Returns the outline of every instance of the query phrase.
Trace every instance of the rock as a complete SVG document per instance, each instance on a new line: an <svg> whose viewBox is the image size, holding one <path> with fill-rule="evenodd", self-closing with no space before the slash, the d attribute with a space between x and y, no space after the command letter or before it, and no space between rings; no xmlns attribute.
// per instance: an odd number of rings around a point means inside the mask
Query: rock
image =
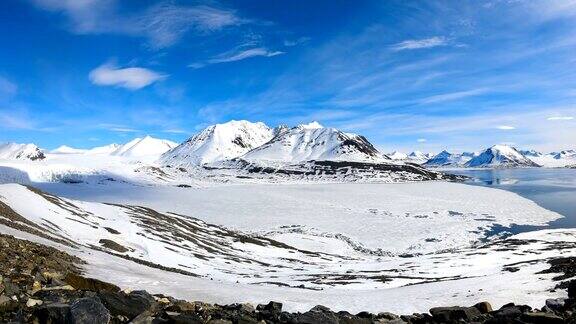
<svg viewBox="0 0 576 324"><path fill-rule="evenodd" d="M4 289L4 294L10 296L14 295L18 295L21 291L21 289L17 284L13 283L10 279L6 278L5 278L3 283Z"/></svg>
<svg viewBox="0 0 576 324"><path fill-rule="evenodd" d="M26 304L27 307L32 307L39 306L43 304L43 301L41 300L29 298Z"/></svg>
<svg viewBox="0 0 576 324"><path fill-rule="evenodd" d="M152 324L154 320L151 315L151 313L147 311L147 312L142 313L133 319L130 323L131 324Z"/></svg>
<svg viewBox="0 0 576 324"><path fill-rule="evenodd" d="M321 305L319 305L314 307L309 311L305 313L296 315L295 323L304 324L338 324L339 320L337 316L328 308Z"/></svg>
<svg viewBox="0 0 576 324"><path fill-rule="evenodd" d="M64 281L76 289L85 290L89 290L99 292L104 291L113 292L117 292L121 290L118 286L95 279L91 278L87 278L77 275L73 273L68 273L64 279Z"/></svg>
<svg viewBox="0 0 576 324"><path fill-rule="evenodd" d="M259 319L263 319L273 321L278 321L279 316L282 312L282 303L271 301L269 303L265 305L261 304L257 305L256 309L259 313Z"/></svg>
<svg viewBox="0 0 576 324"><path fill-rule="evenodd" d="M460 307L457 306L453 307L438 307L430 309L430 313L436 321L445 322L455 322L461 320L470 320L482 314L476 307Z"/></svg>
<svg viewBox="0 0 576 324"><path fill-rule="evenodd" d="M218 319L214 319L216 320L211 320L207 323L210 324L232 324L233 322L228 320Z"/></svg>
<svg viewBox="0 0 576 324"><path fill-rule="evenodd" d="M102 302L114 316L119 315L128 317L130 319L134 318L144 312L155 308L156 304L154 297L145 291L134 291L129 294L126 294L122 292L114 293L105 291L98 294Z"/></svg>
<svg viewBox="0 0 576 324"><path fill-rule="evenodd" d="M193 312L196 311L196 305L187 301L177 300L171 305L167 307L166 306L166 311L169 311L181 313Z"/></svg>
<svg viewBox="0 0 576 324"><path fill-rule="evenodd" d="M45 305L35 309L32 315L32 322L37 323L69 323L70 319L70 307L66 304L55 303L53 304Z"/></svg>
<svg viewBox="0 0 576 324"><path fill-rule="evenodd" d="M559 299L547 299L546 302L546 306L551 309L554 310L559 310L563 308L565 304L565 300L561 298L557 298Z"/></svg>
<svg viewBox="0 0 576 324"><path fill-rule="evenodd" d="M100 323L105 324L109 323L110 319L110 313L104 306L98 298L82 298L73 302L70 306L70 322L73 324L87 324Z"/></svg>
<svg viewBox="0 0 576 324"><path fill-rule="evenodd" d="M522 314L521 318L524 322L538 324L561 324L565 323L564 319L562 317L549 313L539 312L536 312L532 313L526 313Z"/></svg>
<svg viewBox="0 0 576 324"><path fill-rule="evenodd" d="M64 285L62 286L44 287L41 289L44 291L63 290L65 290L72 291L76 289L70 285Z"/></svg>
<svg viewBox="0 0 576 324"><path fill-rule="evenodd" d="M486 301L475 304L476 305L472 306L479 310L482 314L485 314L493 311L492 307L490 303Z"/></svg>
<svg viewBox="0 0 576 324"><path fill-rule="evenodd" d="M576 299L576 280L570 280L568 284L568 297L571 299Z"/></svg>
<svg viewBox="0 0 576 324"><path fill-rule="evenodd" d="M10 312L16 310L18 307L18 303L5 295L0 295L0 313L5 312Z"/></svg>
<svg viewBox="0 0 576 324"><path fill-rule="evenodd" d="M166 318L166 322L170 323L179 324L203 324L207 322L198 315L196 314L184 314L172 312L166 312L165 314Z"/></svg>
<svg viewBox="0 0 576 324"><path fill-rule="evenodd" d="M512 303L502 306L499 310L492 312L492 313L494 317L501 318L517 318L523 313L530 311L531 309L529 306L515 305Z"/></svg>
<svg viewBox="0 0 576 324"><path fill-rule="evenodd" d="M283 307L282 303L271 301L269 303L265 305L261 304L257 305L257 310L259 311L263 311L263 310L272 312L276 313L280 313L282 311L282 307Z"/></svg>
<svg viewBox="0 0 576 324"><path fill-rule="evenodd" d="M114 241L107 239L102 239L98 242L104 247L120 253L124 253L130 251L129 249L125 247Z"/></svg>
<svg viewBox="0 0 576 324"><path fill-rule="evenodd" d="M386 312L381 312L376 315L376 319L393 320L401 318L397 315L392 313Z"/></svg>

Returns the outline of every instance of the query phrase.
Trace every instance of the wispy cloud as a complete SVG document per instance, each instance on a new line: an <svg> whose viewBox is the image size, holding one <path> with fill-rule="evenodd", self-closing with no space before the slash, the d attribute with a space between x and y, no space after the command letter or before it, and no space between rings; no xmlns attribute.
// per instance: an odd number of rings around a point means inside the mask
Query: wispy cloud
<svg viewBox="0 0 576 324"><path fill-rule="evenodd" d="M71 31L80 34L97 34L108 33L121 34L139 37L146 37L150 46L157 49L171 46L180 40L185 34L193 32L204 35L216 32L228 27L248 23L249 20L241 18L232 10L203 5L187 6L180 6L167 1L140 11L127 14L119 14L120 1L116 0L31 0L34 4L43 9L55 12L63 12L68 18Z"/></svg>
<svg viewBox="0 0 576 324"><path fill-rule="evenodd" d="M418 138L417 141L419 143L423 143L427 142L427 139L423 138Z"/></svg>
<svg viewBox="0 0 576 324"><path fill-rule="evenodd" d="M0 77L0 99L4 98L8 98L13 96L17 93L18 89L17 85L9 80L1 76Z"/></svg>
<svg viewBox="0 0 576 324"><path fill-rule="evenodd" d="M500 130L512 130L516 129L516 127L507 125L502 125L495 127Z"/></svg>
<svg viewBox="0 0 576 324"><path fill-rule="evenodd" d="M422 104L430 104L458 100L474 96L485 94L489 90L485 88L479 88L465 91L460 91L431 96L420 100L419 103Z"/></svg>
<svg viewBox="0 0 576 324"><path fill-rule="evenodd" d="M552 121L559 121L574 120L574 117L572 116L551 116L553 117L548 117L547 120Z"/></svg>
<svg viewBox="0 0 576 324"><path fill-rule="evenodd" d="M4 112L0 112L0 123L2 127L8 129L12 129L31 130L35 128L35 124L28 118L17 116L16 115Z"/></svg>
<svg viewBox="0 0 576 324"><path fill-rule="evenodd" d="M392 49L396 51L407 50L430 48L449 45L449 41L446 37L438 36L422 39L418 39L406 40L396 44L392 45Z"/></svg>
<svg viewBox="0 0 576 324"><path fill-rule="evenodd" d="M224 53L203 62L199 62L190 64L189 67L194 68L201 68L213 64L225 63L239 61L250 58L257 57L271 57L281 55L286 53L279 51L273 51L266 48L260 47L255 48L245 49L239 51L237 50Z"/></svg>
<svg viewBox="0 0 576 324"><path fill-rule="evenodd" d="M119 127L113 127L109 129L111 131L123 133L134 133L139 132L139 130L131 128Z"/></svg>
<svg viewBox="0 0 576 324"><path fill-rule="evenodd" d="M126 88L132 90L140 89L165 78L166 76L151 70L139 67L119 68L110 63L106 63L96 68L89 73L89 78L92 83L102 86L114 86Z"/></svg>
<svg viewBox="0 0 576 324"><path fill-rule="evenodd" d="M287 47L291 47L296 46L301 44L306 43L312 39L309 37L302 37L292 40L284 40L283 44Z"/></svg>
<svg viewBox="0 0 576 324"><path fill-rule="evenodd" d="M190 132L186 130L180 129L166 129L161 131L164 133L175 134L190 134Z"/></svg>

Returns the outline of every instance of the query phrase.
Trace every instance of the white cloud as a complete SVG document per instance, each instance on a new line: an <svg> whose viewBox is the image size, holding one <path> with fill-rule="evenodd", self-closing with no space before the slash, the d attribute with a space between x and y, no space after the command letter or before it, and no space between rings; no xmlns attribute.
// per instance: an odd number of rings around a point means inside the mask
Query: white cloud
<svg viewBox="0 0 576 324"><path fill-rule="evenodd" d="M166 78L166 76L151 70L137 67L123 68L118 68L111 64L104 64L89 72L89 78L92 83L102 86L116 86L126 88L132 90L136 90L147 86L162 79Z"/></svg>
<svg viewBox="0 0 576 324"><path fill-rule="evenodd" d="M427 139L423 138L420 138L418 139L417 140L418 143L423 143L427 142Z"/></svg>
<svg viewBox="0 0 576 324"><path fill-rule="evenodd" d="M242 60L254 57L271 57L281 55L286 53L279 51L272 51L266 48L259 47L257 48L253 48L241 50L240 51L236 50L224 53L208 60L204 62L199 62L190 64L189 67L194 68L200 68L212 64L217 64L222 63L233 62Z"/></svg>
<svg viewBox="0 0 576 324"><path fill-rule="evenodd" d="M552 121L559 121L572 120L575 118L571 116L554 116L552 117L548 117L547 120Z"/></svg>
<svg viewBox="0 0 576 324"><path fill-rule="evenodd" d="M426 48L430 48L442 46L446 46L449 44L449 40L447 38L439 36L429 38L414 40L406 40L396 44L392 46L392 49L396 51L407 50L421 49Z"/></svg>
<svg viewBox="0 0 576 324"><path fill-rule="evenodd" d="M167 47L177 43L186 33L193 32L200 34L209 34L220 30L226 27L247 23L250 21L238 17L234 11L204 5L188 6L179 6L167 1L140 11L122 15L118 12L119 0L31 0L37 7L54 12L62 12L68 17L70 26L72 32L82 34L94 34L109 33L120 34L138 37L146 37L150 46L156 49Z"/></svg>
<svg viewBox="0 0 576 324"><path fill-rule="evenodd" d="M516 127L507 125L502 125L495 127L500 130L512 130L516 129Z"/></svg>

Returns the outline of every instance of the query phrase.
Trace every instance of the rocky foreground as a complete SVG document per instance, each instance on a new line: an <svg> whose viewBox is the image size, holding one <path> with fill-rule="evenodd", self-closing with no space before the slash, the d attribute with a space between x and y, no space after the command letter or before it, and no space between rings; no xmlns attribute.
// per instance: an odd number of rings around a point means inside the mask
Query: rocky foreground
<svg viewBox="0 0 576 324"><path fill-rule="evenodd" d="M402 315L387 313L372 314L367 312L352 314L345 312L335 312L324 306L317 306L304 313L291 313L282 311L282 304L277 302L254 306L247 304L217 305L179 300L163 295L152 295L144 291L123 291L115 285L82 276L81 271L83 260L52 248L0 234L0 323L209 323L213 324L236 323L363 323L553 323L576 323L576 280L565 282L557 287L561 289L568 288L568 299L549 299L541 309L533 309L529 306L509 304L495 311L488 302L482 302L470 307L437 307L424 314ZM548 272L559 273L558 280L570 278L576 274L576 259L572 258L553 259Z"/></svg>

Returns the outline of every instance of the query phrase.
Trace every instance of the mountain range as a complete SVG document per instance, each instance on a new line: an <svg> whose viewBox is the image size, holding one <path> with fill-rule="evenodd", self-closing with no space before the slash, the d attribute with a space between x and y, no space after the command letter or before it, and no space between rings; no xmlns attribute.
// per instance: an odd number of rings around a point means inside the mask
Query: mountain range
<svg viewBox="0 0 576 324"><path fill-rule="evenodd" d="M273 128L261 122L251 122L243 120L223 123L209 126L180 144L167 140L146 136L142 138L136 138L124 144L111 144L90 149L79 149L64 145L52 151L45 151L32 144L20 144L10 143L0 145L0 160L43 160L51 156L81 155L94 156L112 156L139 160L145 158L161 166L178 167L195 167L209 165L216 165L229 161L238 161L265 166L300 164L311 161L342 161L371 163L396 164L411 163L433 168L444 167L494 167L498 168L511 167L564 167L576 164L576 150L566 150L558 152L544 153L533 150L518 150L508 145L495 145L478 153L470 152L452 153L445 150L435 155L416 151L406 154L398 151L388 154L383 154L364 136L344 132L334 128L324 127L316 122L296 126L291 128L283 125Z"/></svg>

